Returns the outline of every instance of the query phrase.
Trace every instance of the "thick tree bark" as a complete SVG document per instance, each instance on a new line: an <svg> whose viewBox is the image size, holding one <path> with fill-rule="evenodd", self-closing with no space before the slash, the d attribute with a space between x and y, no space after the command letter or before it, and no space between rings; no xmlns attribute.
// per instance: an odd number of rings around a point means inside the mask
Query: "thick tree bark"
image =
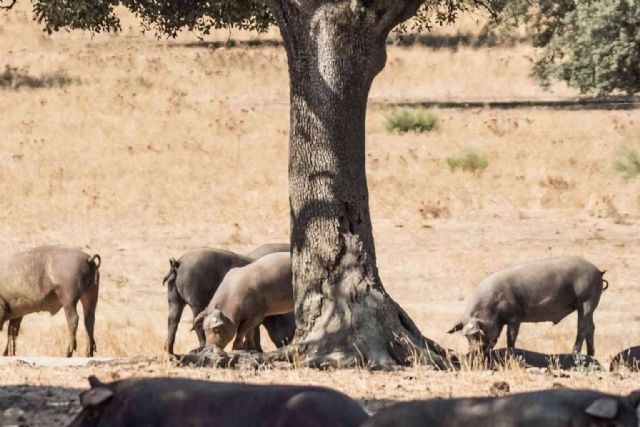
<svg viewBox="0 0 640 427"><path fill-rule="evenodd" d="M374 77L383 69L386 59L385 40L392 27L414 13L420 2L396 0L363 3L356 1L297 1L282 0L269 2L280 28L288 54L291 91L291 122L289 166L291 225L295 307L297 330L293 347L305 363L313 365L389 367L393 365L421 362L445 368L442 349L422 336L407 314L386 293L378 274L370 214L365 166L365 120L368 94Z"/></svg>

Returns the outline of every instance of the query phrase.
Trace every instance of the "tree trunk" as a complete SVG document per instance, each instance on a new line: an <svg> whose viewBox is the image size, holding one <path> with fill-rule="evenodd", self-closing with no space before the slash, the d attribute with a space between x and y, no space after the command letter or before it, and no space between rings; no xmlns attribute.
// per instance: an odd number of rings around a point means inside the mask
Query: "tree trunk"
<svg viewBox="0 0 640 427"><path fill-rule="evenodd" d="M387 16L353 1L333 2L303 6L286 0L272 2L272 9L281 30L288 55L290 78L290 121L289 185L291 214L291 235L295 307L297 330L292 348L307 365L352 366L356 364L382 368L419 361L444 368L444 352L434 343L424 338L409 317L386 293L378 274L370 214L365 166L365 121L368 95L373 79L383 68L386 60L385 39L393 25L383 21ZM406 9L396 7L397 20L407 13Z"/></svg>

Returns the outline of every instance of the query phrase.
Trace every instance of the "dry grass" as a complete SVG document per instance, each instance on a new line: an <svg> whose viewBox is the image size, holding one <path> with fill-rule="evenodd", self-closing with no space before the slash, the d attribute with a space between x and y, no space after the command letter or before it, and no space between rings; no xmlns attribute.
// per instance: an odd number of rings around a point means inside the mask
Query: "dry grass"
<svg viewBox="0 0 640 427"><path fill-rule="evenodd" d="M244 252L264 242L286 241L289 226L287 185L288 85L284 51L278 47L215 49L185 46L195 40L188 35L169 43L138 34L135 22L127 17L124 34L92 37L80 32L45 35L30 21L26 3L0 20L0 70L7 64L37 77L62 71L73 82L63 87L0 90L0 201L0 248L2 253L50 242L76 243L102 255L103 265L96 338L100 356L161 355L166 327L166 297L161 281L168 267L167 259L197 246L214 246ZM385 99L423 98L454 99L506 99L574 94L560 85L547 95L527 78L532 49L524 46L485 49L433 50L418 47L390 47L388 65L374 85L367 127L371 204L382 279L390 293L406 308L426 334L449 348L466 350L464 338L445 334L460 313L466 296L483 275L512 263L562 254L580 254L606 270L610 284L596 313L597 355L603 362L626 346L636 345L639 334L640 272L640 180L624 180L612 170L612 163L621 146L635 142L640 131L639 111L440 110L438 128L428 134L390 134L384 130ZM427 374L420 369L395 373L286 371L278 372L190 371L154 365L147 374L189 375L263 382L312 382L337 386L361 399L398 399L453 395L488 394L491 382L505 380L516 390L550 387L558 378L511 369L496 373ZM64 316L28 315L18 342L18 354L61 355L65 338ZM575 315L559 324L523 325L518 344L534 351L569 352L575 335ZM12 369L1 383L70 384L83 387L87 370ZM445 158L467 146L485 153L490 164L481 176L450 172ZM624 391L634 388L629 377L577 374L558 380L569 385ZM187 351L197 343L188 331L189 313L179 329L177 351ZM233 39L248 39L248 34L232 33ZM225 31L213 39L227 40ZM100 370L104 376L121 374Z"/></svg>

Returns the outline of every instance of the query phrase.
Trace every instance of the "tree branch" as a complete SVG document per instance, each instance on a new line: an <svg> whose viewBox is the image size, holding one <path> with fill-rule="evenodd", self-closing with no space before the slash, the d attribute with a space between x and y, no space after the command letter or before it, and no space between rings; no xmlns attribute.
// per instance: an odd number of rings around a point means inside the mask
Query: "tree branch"
<svg viewBox="0 0 640 427"><path fill-rule="evenodd" d="M8 5L1 5L0 3L0 9L8 10L12 9L17 2L17 0L12 0L12 2Z"/></svg>
<svg viewBox="0 0 640 427"><path fill-rule="evenodd" d="M379 0L374 2L370 7L373 12L379 17L376 27L379 33L383 34L385 37L394 27L415 15L420 7L423 3L423 0Z"/></svg>
<svg viewBox="0 0 640 427"><path fill-rule="evenodd" d="M498 12L488 5L485 1L481 0L473 0L473 3L478 7L485 9L490 15L492 19L496 20L498 17Z"/></svg>

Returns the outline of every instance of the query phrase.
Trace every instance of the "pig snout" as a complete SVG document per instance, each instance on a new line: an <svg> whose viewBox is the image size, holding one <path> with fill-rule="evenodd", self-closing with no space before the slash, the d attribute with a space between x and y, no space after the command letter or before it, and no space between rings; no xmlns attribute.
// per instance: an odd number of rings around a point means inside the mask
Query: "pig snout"
<svg viewBox="0 0 640 427"><path fill-rule="evenodd" d="M220 326L215 328L209 329L205 328L204 331L206 339L206 346L214 346L223 349L231 342L235 335L235 329L230 325L228 326Z"/></svg>
<svg viewBox="0 0 640 427"><path fill-rule="evenodd" d="M204 320L203 325L207 345L209 346L213 345L218 347L223 350L227 345L235 337L237 327L219 310L215 310L207 315Z"/></svg>
<svg viewBox="0 0 640 427"><path fill-rule="evenodd" d="M206 310L202 312L194 319L193 328L194 329L202 328L205 335L207 347L215 346L222 350L226 347L229 342L234 338L237 328L219 309L215 309L210 312Z"/></svg>
<svg viewBox="0 0 640 427"><path fill-rule="evenodd" d="M501 329L496 323L490 320L483 319L476 317L472 317L465 323L461 323L455 326L450 332L451 333L461 330L464 336L468 339L471 352L480 352L485 353L492 349L496 345Z"/></svg>

